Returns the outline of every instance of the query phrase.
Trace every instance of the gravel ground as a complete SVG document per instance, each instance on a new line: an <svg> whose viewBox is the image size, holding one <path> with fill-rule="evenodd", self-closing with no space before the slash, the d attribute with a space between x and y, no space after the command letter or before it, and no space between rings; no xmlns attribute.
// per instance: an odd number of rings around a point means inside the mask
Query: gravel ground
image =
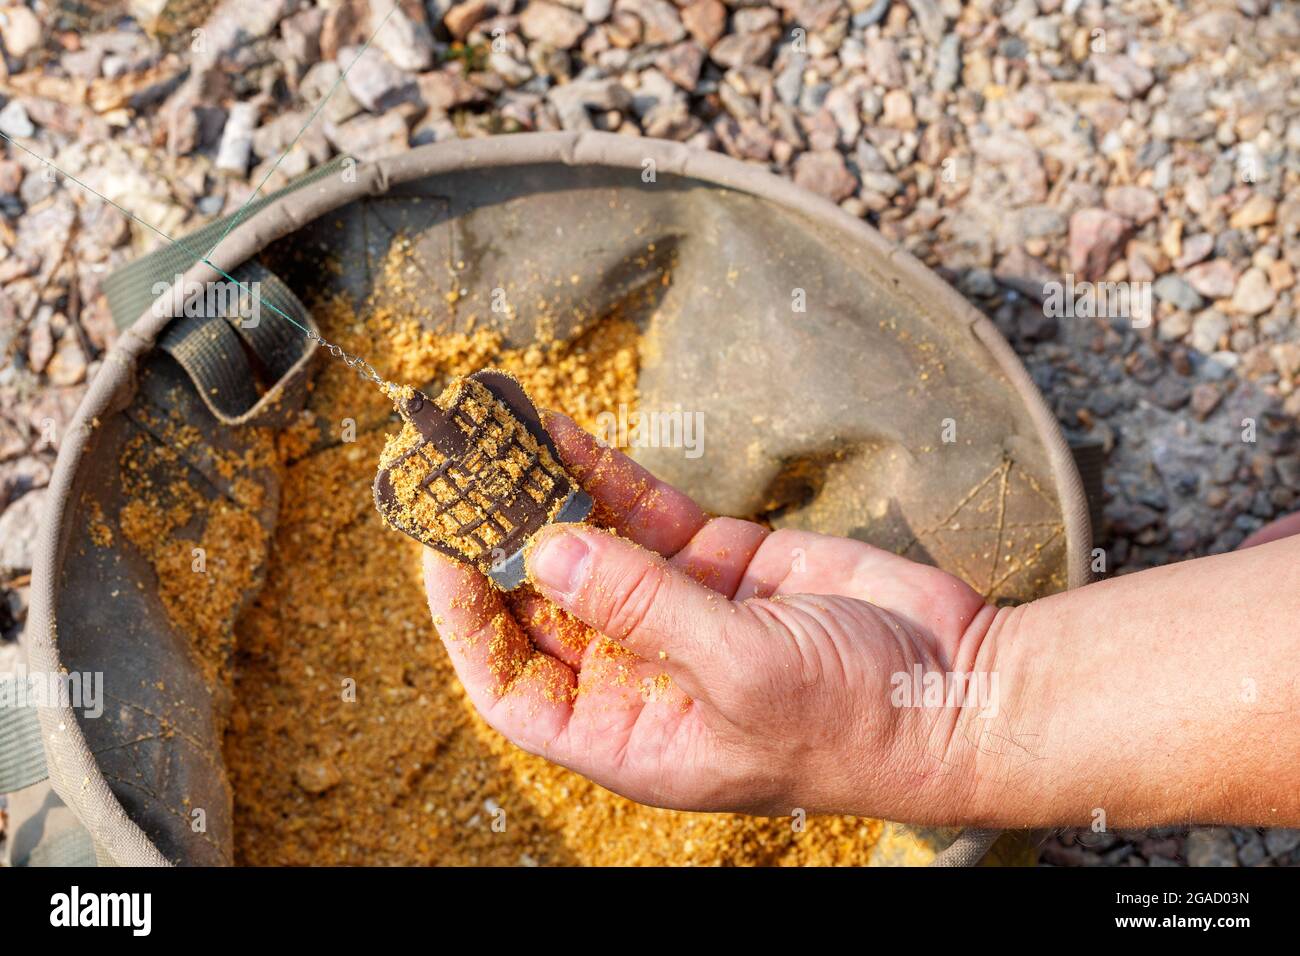
<svg viewBox="0 0 1300 956"><path fill-rule="evenodd" d="M764 165L861 216L937 270L994 319L1024 359L1072 439L1094 441L1107 452L1103 539L1108 574L1231 549L1258 526L1295 508L1300 485L1300 332L1294 322L1295 271L1300 267L1300 6L1291 3L1056 0L788 0L772 5L743 0L402 0L322 112L271 176L268 190L344 149L366 160L434 141L528 130L595 129L678 140ZM0 2L0 129L167 233L180 234L243 203L389 9L391 0L266 0L262 3L136 0L88 17L79 4ZM99 287L109 271L160 241L15 148L0 146L0 634L12 642L23 628L34 531L58 438L115 333ZM1042 844L1043 862L1054 865L1300 865L1300 830L1164 829L1140 832L1054 834ZM1097 317L1053 309L1050 284L1067 278L1151 295L1150 309L1108 307Z"/></svg>

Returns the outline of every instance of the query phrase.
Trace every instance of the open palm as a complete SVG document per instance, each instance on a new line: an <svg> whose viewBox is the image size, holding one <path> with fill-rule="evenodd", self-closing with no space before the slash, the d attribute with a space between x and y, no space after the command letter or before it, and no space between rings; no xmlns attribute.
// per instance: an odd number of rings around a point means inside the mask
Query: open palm
<svg viewBox="0 0 1300 956"><path fill-rule="evenodd" d="M503 596L479 572L426 550L426 582L433 616L471 700L490 724L513 742L639 802L680 809L741 811L777 815L793 811L865 813L914 822L941 822L961 797L961 762L970 748L954 747L968 715L961 707L921 708L894 706L895 675L976 671L994 611L964 582L864 543L707 515L689 497L657 479L616 450L602 447L569 419L552 413L546 423L571 473L593 497L604 532L588 525L555 525L540 533L527 559L535 588Z"/></svg>

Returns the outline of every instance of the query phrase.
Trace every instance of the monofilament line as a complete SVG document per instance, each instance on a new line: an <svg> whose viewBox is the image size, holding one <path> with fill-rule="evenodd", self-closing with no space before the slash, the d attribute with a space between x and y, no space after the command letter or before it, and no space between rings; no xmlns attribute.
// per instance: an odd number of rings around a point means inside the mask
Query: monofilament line
<svg viewBox="0 0 1300 956"><path fill-rule="evenodd" d="M345 68L311 113L302 127L282 152L254 190L234 213L219 237L205 253L200 253L181 240L174 238L107 197L2 131L0 137L116 209L132 221L138 223L210 267L250 296L260 305L264 305L298 329L310 340L314 341L365 379L382 386L390 384L362 357L349 353L262 298L257 292L224 270L211 260L210 256L238 223L286 156L295 146L351 70L366 52L398 6L396 2L373 31L351 63Z"/></svg>
<svg viewBox="0 0 1300 956"><path fill-rule="evenodd" d="M204 258L212 253L238 223L249 206L256 198L285 157L295 146L351 70L371 46L378 33L396 10L396 2L373 31L353 60L340 74L309 116L303 126L282 152L254 190L236 212L221 234L208 250Z"/></svg>
<svg viewBox="0 0 1300 956"><path fill-rule="evenodd" d="M365 359L347 352L261 297L259 293L221 268L206 255L202 255L184 241L174 238L96 190L0 130L0 137L56 171L83 189L116 209L129 219L142 225L167 241L179 247L194 257L196 261L207 265L247 294L298 329L309 339L315 341L358 373L363 378L381 385L388 384Z"/></svg>

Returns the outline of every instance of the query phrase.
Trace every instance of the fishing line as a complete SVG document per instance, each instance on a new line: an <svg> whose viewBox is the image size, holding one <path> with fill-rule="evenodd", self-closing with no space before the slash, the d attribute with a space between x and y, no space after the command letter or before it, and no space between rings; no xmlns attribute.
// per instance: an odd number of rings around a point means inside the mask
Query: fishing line
<svg viewBox="0 0 1300 956"><path fill-rule="evenodd" d="M396 9L395 3L372 33L354 59L340 75L312 112L305 123L278 158L273 166L265 175L252 194L248 197L221 234L205 254L209 256L238 222L251 202L255 199L285 157L294 147L350 71L367 51L380 30L386 23Z"/></svg>
<svg viewBox="0 0 1300 956"><path fill-rule="evenodd" d="M283 160L294 147L351 70L370 47L377 35L398 7L395 3L372 33L349 65L343 70L293 139L282 152L257 186L233 215L219 237L205 253L200 254L184 241L174 238L130 211L2 131L0 137L119 211L130 220L138 223L208 266L263 305L301 331L308 339L316 342L333 356L354 370L364 379L382 386L390 385L363 357L351 354L293 318L272 303L263 299L258 292L227 272L211 260L210 256L237 224Z"/></svg>

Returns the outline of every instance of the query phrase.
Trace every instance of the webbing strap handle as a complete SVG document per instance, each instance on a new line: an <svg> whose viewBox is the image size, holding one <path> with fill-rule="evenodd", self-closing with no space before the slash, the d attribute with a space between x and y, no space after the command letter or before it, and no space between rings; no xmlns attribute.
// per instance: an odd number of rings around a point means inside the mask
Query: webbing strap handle
<svg viewBox="0 0 1300 956"><path fill-rule="evenodd" d="M120 330L134 323L160 294L154 290L164 283L170 288L177 276L185 274L209 248L226 234L229 225L237 216L241 221L250 218L276 200L335 173L357 161L346 155L340 155L329 162L305 173L278 190L255 200L242 209L216 220L190 233L180 240L169 243L116 269L102 284L114 322Z"/></svg>
<svg viewBox="0 0 1300 956"><path fill-rule="evenodd" d="M287 394L302 386L301 376L290 377L300 360L316 346L303 335L303 329L317 331L304 305L281 279L257 262L246 262L228 273L237 281L214 282L200 290L179 290L180 302L170 305L177 317L158 340L158 347L172 356L186 371L208 409L225 425L240 425L254 420L265 425L284 424L300 402L301 395ZM345 153L295 179L280 189L260 197L235 212L214 221L115 270L102 284L112 317L119 330L131 325L165 294L215 244L229 232L232 224L250 218L278 199L335 174L356 161ZM214 308L209 295L220 295L220 307ZM259 392L255 383L260 380L266 391Z"/></svg>
<svg viewBox="0 0 1300 956"><path fill-rule="evenodd" d="M279 277L259 263L249 261L230 273L239 283L215 283L195 293L204 298L213 290L221 290L221 302L191 302L185 313L173 321L158 339L158 348L169 355L186 371L202 401L218 420L233 427L256 419L259 424L284 424L284 418L301 404L300 396L283 394L292 387L291 373L314 344L279 313L287 315L298 325L315 331L315 325L304 305Z"/></svg>

